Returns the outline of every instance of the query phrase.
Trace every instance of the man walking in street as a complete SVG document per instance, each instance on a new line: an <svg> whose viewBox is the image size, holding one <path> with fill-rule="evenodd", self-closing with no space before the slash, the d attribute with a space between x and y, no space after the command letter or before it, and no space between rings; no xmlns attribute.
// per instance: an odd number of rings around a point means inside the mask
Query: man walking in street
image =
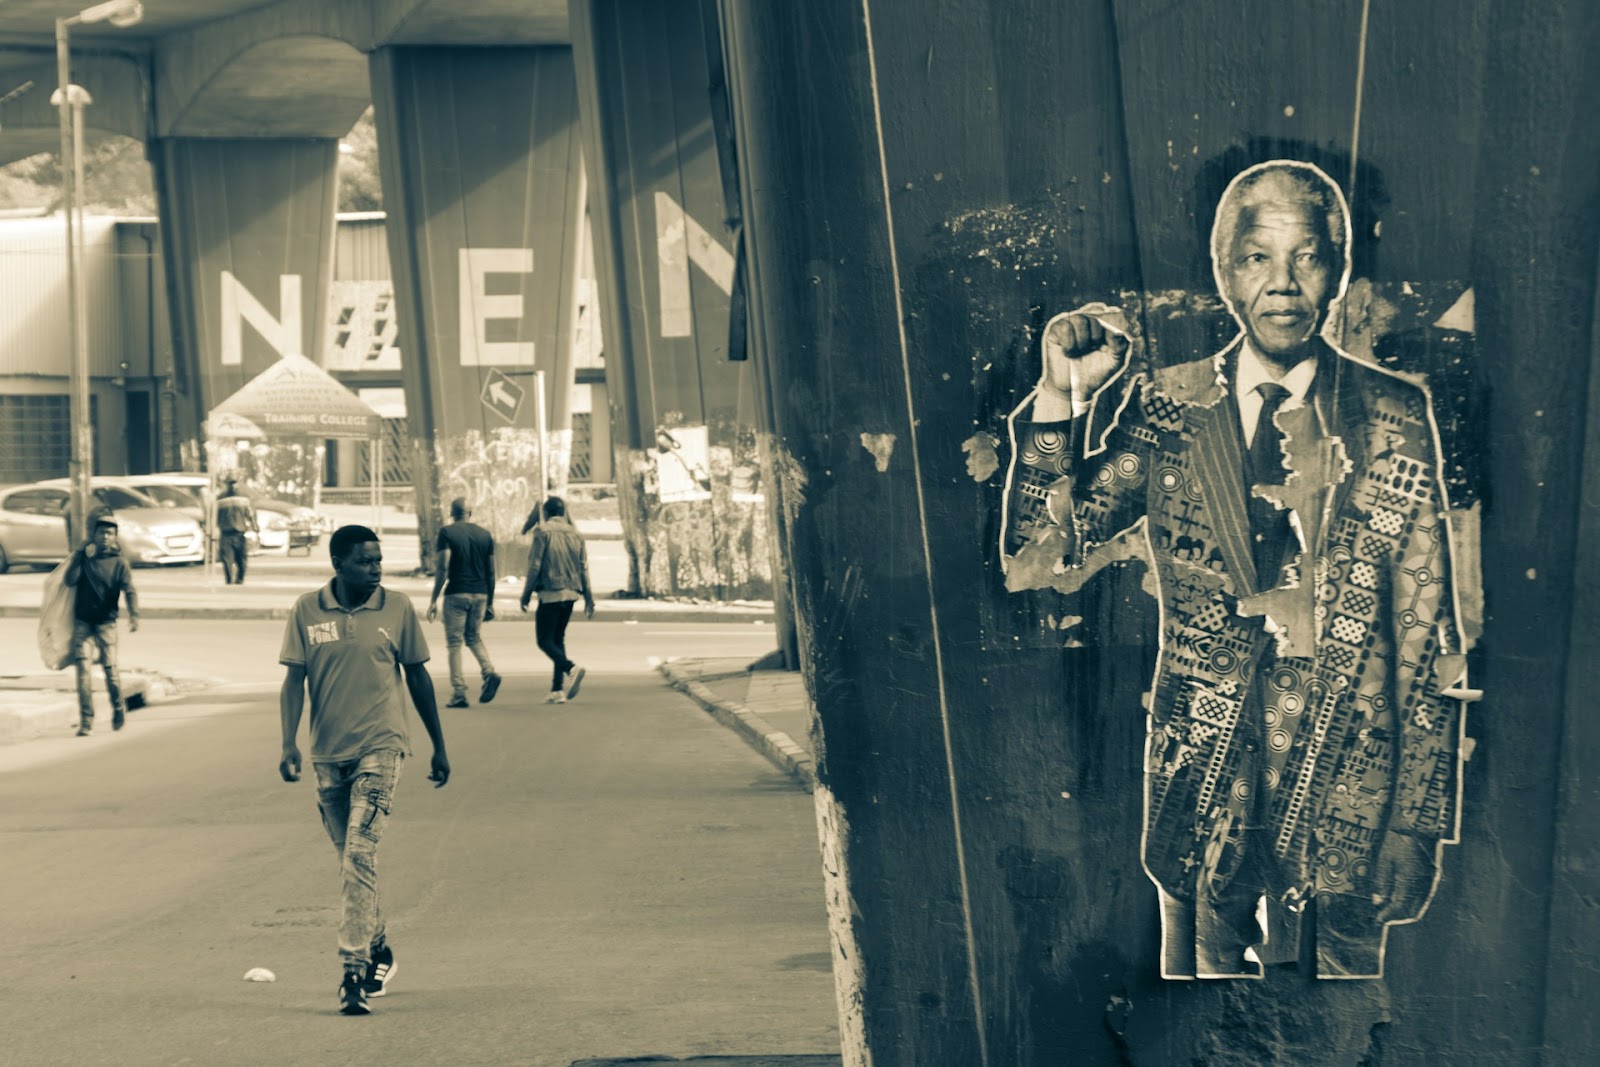
<svg viewBox="0 0 1600 1067"><path fill-rule="evenodd" d="M482 676L481 704L492 701L502 680L496 672L480 636L481 623L494 619L492 602L496 578L493 537L487 530L469 521L471 509L465 498L459 497L450 502L451 523L440 530L436 544L438 560L432 595L426 615L428 622L436 620L441 589L444 595L444 621L452 695L446 707L463 709L468 706L461 650L464 642L478 662Z"/></svg>
<svg viewBox="0 0 1600 1067"><path fill-rule="evenodd" d="M584 601L586 618L593 619L595 605L590 583L586 546L578 532L567 517L564 501L552 495L543 505L544 520L535 528L520 606L525 613L533 596L537 592L539 602L536 611L536 639L538 646L554 663L552 686L545 703L562 703L577 697L586 673L585 669L568 658L565 648L565 634L575 604L580 598Z"/></svg>
<svg viewBox="0 0 1600 1067"><path fill-rule="evenodd" d="M295 741L309 685L311 751L323 824L340 857L343 881L341 917L338 940L343 976L338 994L340 1013L359 1016L370 1012L368 997L383 996L396 968L379 905L376 858L404 758L410 754L401 679L434 748L429 779L439 789L451 776L431 678L427 669L428 647L409 597L382 588L382 552L377 534L364 526L344 526L329 539L335 577L324 587L300 596L287 623L280 659L287 669L280 696L282 751L279 773L286 782L299 780L302 757Z"/></svg>
<svg viewBox="0 0 1600 1067"><path fill-rule="evenodd" d="M90 735L94 716L90 678L91 646L98 651L113 712L112 730L121 730L125 723L125 708L117 666L117 622L119 598L126 596L130 633L139 629L137 598L128 564L119 551L117 522L111 510L99 510L90 517L91 539L72 555L62 583L75 589L72 645L80 714L77 737Z"/></svg>
<svg viewBox="0 0 1600 1067"><path fill-rule="evenodd" d="M219 552L226 584L243 584L248 553L247 532L259 532L256 516L249 498L237 492L235 479L227 479L224 494L217 502L217 523L219 534Z"/></svg>

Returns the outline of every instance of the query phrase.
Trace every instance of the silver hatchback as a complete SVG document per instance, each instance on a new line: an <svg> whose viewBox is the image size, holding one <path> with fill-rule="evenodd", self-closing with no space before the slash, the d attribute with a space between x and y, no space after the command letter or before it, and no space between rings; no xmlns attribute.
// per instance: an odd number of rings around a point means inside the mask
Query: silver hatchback
<svg viewBox="0 0 1600 1067"><path fill-rule="evenodd" d="M109 507L117 517L122 552L132 564L171 564L201 562L204 558L204 536L199 524L187 516L175 513L131 488L96 481L91 483L95 506ZM14 564L54 565L68 556L65 517L68 493L64 478L0 491L0 574Z"/></svg>

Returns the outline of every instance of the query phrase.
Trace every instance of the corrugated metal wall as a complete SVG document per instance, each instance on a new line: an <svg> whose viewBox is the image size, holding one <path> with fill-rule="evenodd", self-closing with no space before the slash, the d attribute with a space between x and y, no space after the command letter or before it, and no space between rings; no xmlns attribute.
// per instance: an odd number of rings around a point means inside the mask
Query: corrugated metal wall
<svg viewBox="0 0 1600 1067"><path fill-rule="evenodd" d="M0 227L0 377L16 375L66 376L70 364L67 307L67 265L63 218L59 217L13 220ZM85 224L86 291L92 376L116 375L127 342L118 278L115 219L91 218Z"/></svg>
<svg viewBox="0 0 1600 1067"><path fill-rule="evenodd" d="M341 214L336 228L333 281L390 281L390 271L384 213L379 212Z"/></svg>

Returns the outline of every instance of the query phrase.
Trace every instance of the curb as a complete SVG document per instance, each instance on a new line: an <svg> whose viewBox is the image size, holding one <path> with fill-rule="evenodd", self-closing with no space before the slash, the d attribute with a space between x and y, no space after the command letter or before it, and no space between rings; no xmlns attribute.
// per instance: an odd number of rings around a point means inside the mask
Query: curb
<svg viewBox="0 0 1600 1067"><path fill-rule="evenodd" d="M795 781L808 793L814 793L817 782L815 764L811 756L785 733L771 726L757 713L742 703L719 698L709 689L692 678L679 674L671 660L659 664L658 669L671 686L692 698L716 719L736 732L779 769Z"/></svg>
<svg viewBox="0 0 1600 1067"><path fill-rule="evenodd" d="M0 709L0 745L17 744L43 737L58 735L78 719L78 699L75 686L56 686L49 688L0 688L8 698L6 707ZM215 679L177 679L158 672L133 668L120 671L124 699L130 715L143 708L207 688L217 683ZM92 677L97 683L93 688L96 698L96 719L100 720L100 704L105 692L103 679L97 671Z"/></svg>

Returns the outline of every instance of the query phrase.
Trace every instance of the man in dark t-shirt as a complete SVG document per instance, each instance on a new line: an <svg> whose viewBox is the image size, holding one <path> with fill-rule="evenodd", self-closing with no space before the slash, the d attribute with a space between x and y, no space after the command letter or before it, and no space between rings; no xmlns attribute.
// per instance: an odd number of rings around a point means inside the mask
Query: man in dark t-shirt
<svg viewBox="0 0 1600 1067"><path fill-rule="evenodd" d="M247 533L252 532L260 533L257 518L249 498L237 492L235 480L230 479L226 482L224 495L217 501L216 511L219 534L219 554L223 567L226 584L242 584L245 576L248 552Z"/></svg>
<svg viewBox="0 0 1600 1067"><path fill-rule="evenodd" d="M468 707L461 649L464 642L479 663L483 682L479 701L485 704L494 698L501 680L480 637L480 624L493 619L492 601L495 583L494 539L487 530L469 521L471 509L465 498L457 497L450 505L452 522L440 530L436 545L438 560L432 596L426 616L430 623L437 618L440 593L444 593L444 620L452 696L446 707L455 708Z"/></svg>
<svg viewBox="0 0 1600 1067"><path fill-rule="evenodd" d="M112 729L121 730L125 722L125 709L117 666L117 624L119 599L126 598L130 631L137 631L139 625L137 599L128 563L119 551L117 522L111 510L101 510L90 516L91 540L73 553L62 581L74 589L74 626L72 645L80 713L77 737L90 735L94 716L90 676L91 646L97 651L106 677L108 695L113 710Z"/></svg>

